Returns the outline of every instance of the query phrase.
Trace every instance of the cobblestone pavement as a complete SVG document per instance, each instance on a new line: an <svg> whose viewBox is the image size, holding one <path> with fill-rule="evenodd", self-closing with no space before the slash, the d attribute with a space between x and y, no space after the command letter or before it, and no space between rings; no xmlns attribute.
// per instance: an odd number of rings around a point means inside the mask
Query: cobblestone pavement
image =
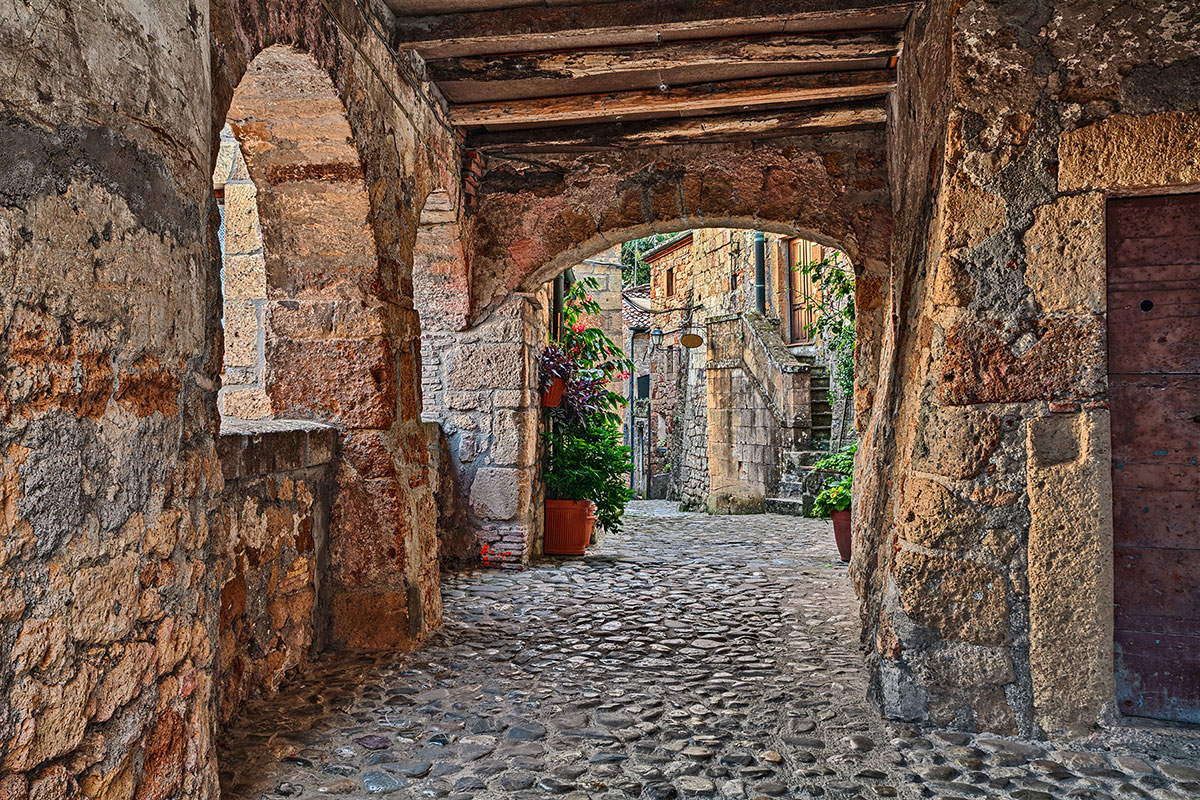
<svg viewBox="0 0 1200 800"><path fill-rule="evenodd" d="M1019 800L1200 797L1200 741L1137 731L1111 731L1069 746L939 732L882 723L865 701L865 678L858 653L854 602L827 523L779 516L719 517L676 513L665 503L637 503L631 508L627 528L581 559L545 561L521 573L495 571L446 577L446 626L423 651L371 661L328 658L291 692L248 708L242 727L226 736L222 756L224 800L288 797L612 798L761 797L1015 797Z"/></svg>

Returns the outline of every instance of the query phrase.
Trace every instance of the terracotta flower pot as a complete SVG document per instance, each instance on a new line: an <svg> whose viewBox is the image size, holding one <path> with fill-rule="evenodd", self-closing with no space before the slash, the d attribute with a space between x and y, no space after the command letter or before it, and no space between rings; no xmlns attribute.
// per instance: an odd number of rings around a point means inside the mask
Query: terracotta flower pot
<svg viewBox="0 0 1200 800"><path fill-rule="evenodd" d="M552 408L559 406L566 388L566 383L562 378L554 377L551 381L550 385L542 392L541 401L543 407Z"/></svg>
<svg viewBox="0 0 1200 800"><path fill-rule="evenodd" d="M589 544L595 527L595 505L590 501L549 500L545 501L544 537L543 553L549 555L582 555Z"/></svg>
<svg viewBox="0 0 1200 800"><path fill-rule="evenodd" d="M851 510L831 511L831 516L834 529L835 540L839 551L840 557L843 562L849 562L851 557Z"/></svg>

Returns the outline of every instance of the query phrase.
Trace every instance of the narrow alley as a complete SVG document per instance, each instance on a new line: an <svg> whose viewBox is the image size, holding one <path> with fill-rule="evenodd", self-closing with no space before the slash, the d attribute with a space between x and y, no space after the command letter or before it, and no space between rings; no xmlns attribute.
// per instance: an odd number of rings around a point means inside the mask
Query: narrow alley
<svg viewBox="0 0 1200 800"><path fill-rule="evenodd" d="M679 513L670 502L633 502L625 528L581 559L541 561L526 571L486 571L445 577L446 623L426 648L411 654L354 659L329 657L285 694L247 707L240 726L225 737L220 761L225 800L370 796L479 798L568 796L573 798L780 797L880 797L1175 798L1200 796L1200 770L1195 769L1200 740L1172 739L1143 730L1104 731L1068 746L938 732L883 721L869 708L853 597L826 521L771 515L736 517Z"/></svg>

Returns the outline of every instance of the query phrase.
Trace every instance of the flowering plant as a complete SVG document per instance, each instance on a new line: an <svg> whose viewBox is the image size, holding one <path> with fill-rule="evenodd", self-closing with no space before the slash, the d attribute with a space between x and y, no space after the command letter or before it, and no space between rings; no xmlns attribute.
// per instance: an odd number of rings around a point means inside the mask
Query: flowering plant
<svg viewBox="0 0 1200 800"><path fill-rule="evenodd" d="M603 311L587 291L600 288L596 278L584 278L571 286L564 297L562 331L557 341L551 341L540 356L540 387L544 392L554 378L562 378L566 384L561 403L550 411L552 425L544 435L547 446L545 473L547 496L552 499L590 501L595 505L598 525L605 530L618 530L624 509L632 494L626 484L626 475L632 468L629 448L624 445L619 410L628 401L620 394L608 389L609 382L626 378L633 366L620 347L601 330L588 324L588 317L598 317Z"/></svg>
<svg viewBox="0 0 1200 800"><path fill-rule="evenodd" d="M857 443L852 443L838 452L826 456L814 464L814 468L831 472L840 473L843 477L825 485L815 499L811 516L826 518L833 512L847 510L851 504L854 459L858 448Z"/></svg>
<svg viewBox="0 0 1200 800"><path fill-rule="evenodd" d="M556 421L585 425L591 422L621 422L617 410L627 403L621 394L609 390L606 385L627 376L632 364L620 347L600 329L587 324L587 317L600 315L603 309L587 292L600 288L598 280L588 277L573 283L564 297L562 331L557 341L550 342L539 357L539 388L544 392L556 377L567 383L562 402L550 412Z"/></svg>
<svg viewBox="0 0 1200 800"><path fill-rule="evenodd" d="M813 515L817 517L828 518L834 511L845 511L851 507L852 479L849 475L838 481L824 487L814 500Z"/></svg>

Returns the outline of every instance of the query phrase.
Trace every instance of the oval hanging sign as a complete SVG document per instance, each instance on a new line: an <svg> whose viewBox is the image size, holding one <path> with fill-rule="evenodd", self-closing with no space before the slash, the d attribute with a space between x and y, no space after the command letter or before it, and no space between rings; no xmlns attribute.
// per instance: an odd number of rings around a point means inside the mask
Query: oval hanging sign
<svg viewBox="0 0 1200 800"><path fill-rule="evenodd" d="M681 340L681 344L685 347L690 349L698 347L704 344L704 339L698 334L689 332L682 335Z"/></svg>

